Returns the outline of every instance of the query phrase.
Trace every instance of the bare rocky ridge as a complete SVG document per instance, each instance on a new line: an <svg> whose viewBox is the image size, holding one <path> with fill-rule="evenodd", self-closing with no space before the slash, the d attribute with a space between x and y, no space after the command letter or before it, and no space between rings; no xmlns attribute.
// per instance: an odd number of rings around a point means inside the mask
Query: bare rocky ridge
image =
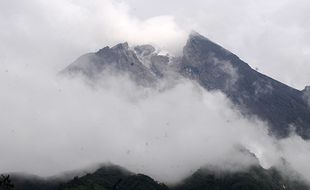
<svg viewBox="0 0 310 190"><path fill-rule="evenodd" d="M258 72L250 67L249 65L230 52L197 33L192 33L189 38L183 52L183 57L180 72L185 76L193 79L197 81L205 88L209 90L219 90L226 94L232 102L240 107L242 112L247 115L255 115L269 123L271 130L278 137L286 137L294 127L298 134L307 139L310 137L310 110L303 98L303 93L300 91L286 85Z"/></svg>
<svg viewBox="0 0 310 190"><path fill-rule="evenodd" d="M118 74L128 74L133 80L142 85L153 84L157 79L157 78L138 58L135 52L129 48L128 43L122 43L115 46L111 48L107 46L95 53L89 53L82 56L75 61L66 68L62 73L67 73L72 74L81 73L88 77L92 79L100 78L100 76L105 70L109 70Z"/></svg>
<svg viewBox="0 0 310 190"><path fill-rule="evenodd" d="M121 73L129 74L134 81L144 86L156 85L157 81L176 73L181 76L197 81L203 87L208 90L220 90L238 107L245 116L250 117L254 115L265 121L269 124L271 133L278 137L284 137L288 136L290 132L294 130L301 136L306 139L310 139L310 106L308 106L306 91L300 91L286 85L256 71L243 61L237 56L201 35L195 32L192 32L183 50L183 56L179 57L172 57L168 55L160 55L156 49L150 45L143 45L134 47L133 49L129 48L127 43L119 44L111 48L106 47L95 53L91 53L83 55L65 69L62 73L82 73L90 78L96 78L100 76L104 70L109 69Z"/></svg>
<svg viewBox="0 0 310 190"><path fill-rule="evenodd" d="M302 90L304 100L307 102L309 107L310 107L310 86L306 86L303 91Z"/></svg>

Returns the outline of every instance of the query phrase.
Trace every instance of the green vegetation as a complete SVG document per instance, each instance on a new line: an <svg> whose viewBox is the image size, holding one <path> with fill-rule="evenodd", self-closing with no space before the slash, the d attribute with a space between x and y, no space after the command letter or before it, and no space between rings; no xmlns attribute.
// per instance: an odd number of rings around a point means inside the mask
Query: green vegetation
<svg viewBox="0 0 310 190"><path fill-rule="evenodd" d="M191 176L174 186L169 187L164 184L156 182L151 178L145 175L133 173L117 166L105 166L92 173L79 177L75 177L71 180L64 182L52 180L44 180L36 178L29 178L25 179L12 177L12 182L16 185L14 189L21 190L310 190L310 188L304 181L291 179L282 175L279 171L273 168L268 170L258 166L252 167L245 171L233 172L215 170L211 170L207 168L201 169L196 172Z"/></svg>
<svg viewBox="0 0 310 190"><path fill-rule="evenodd" d="M293 180L283 176L275 169L266 170L260 167L253 167L246 171L241 171L233 173L229 172L223 172L215 171L217 172L210 171L206 169L201 169L194 173L192 176L185 180L180 184L173 188L175 190L205 190L203 189L212 190L284 190L306 190L310 189L304 182L300 181Z"/></svg>
<svg viewBox="0 0 310 190"><path fill-rule="evenodd" d="M6 190L13 189L14 187L14 186L11 181L10 176L11 175L1 175L0 178L0 190L3 190L1 189Z"/></svg>

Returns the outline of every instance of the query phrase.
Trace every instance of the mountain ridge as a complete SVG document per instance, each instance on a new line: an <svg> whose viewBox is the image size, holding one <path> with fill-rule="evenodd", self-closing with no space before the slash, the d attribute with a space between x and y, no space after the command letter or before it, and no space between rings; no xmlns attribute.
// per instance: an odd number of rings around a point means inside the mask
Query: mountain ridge
<svg viewBox="0 0 310 190"><path fill-rule="evenodd" d="M127 42L118 44L111 48L107 46L94 53L85 54L79 58L62 71L62 73L71 73L72 76L76 73L82 73L90 78L100 77L103 71L108 68L121 73L129 74L134 81L143 86L151 86L155 84L162 78L169 75L170 71L186 78L197 81L201 86L207 90L218 90L224 93L241 111L246 117L256 116L262 120L268 123L271 134L280 138L287 137L293 130L305 139L310 139L310 108L307 104L304 93L287 85L273 79L253 69L236 55L205 37L196 32L192 32L189 36L186 44L183 49L183 55L179 57L172 57L168 55L159 55L155 48L150 45L141 45L130 48Z"/></svg>
<svg viewBox="0 0 310 190"><path fill-rule="evenodd" d="M184 76L191 78L199 82L202 86L208 90L220 90L235 104L240 106L243 113L247 115L256 115L263 120L268 122L273 132L276 132L276 136L283 137L288 136L291 131L292 126L296 127L296 132L304 138L309 139L310 117L310 110L302 97L302 92L260 73L253 69L246 63L237 56L199 34L191 35L190 36L183 50L183 57L181 65L181 71Z"/></svg>
<svg viewBox="0 0 310 190"><path fill-rule="evenodd" d="M171 184L167 185L156 181L147 175L134 173L116 165L107 165L99 168L95 171L81 176L76 176L68 180L59 180L49 179L33 178L20 176L18 177L13 175L11 176L14 189L19 190L101 190L181 190L201 190L205 189L212 190L240 190L244 189L251 190L309 190L310 188L309 184L301 178L292 178L289 176L284 175L276 168L265 169L259 166L252 166L244 170L231 172L222 170L216 170L216 168L208 167L202 167L192 174L183 180L175 184Z"/></svg>

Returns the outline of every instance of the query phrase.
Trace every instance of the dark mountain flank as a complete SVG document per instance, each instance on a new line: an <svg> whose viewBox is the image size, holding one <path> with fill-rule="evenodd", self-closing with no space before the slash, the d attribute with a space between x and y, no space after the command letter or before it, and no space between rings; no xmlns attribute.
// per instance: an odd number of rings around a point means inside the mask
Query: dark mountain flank
<svg viewBox="0 0 310 190"><path fill-rule="evenodd" d="M135 81L139 84L144 85L150 84L155 82L157 78L138 58L135 52L129 48L127 43L123 43L115 46L111 48L107 46L95 53L89 53L84 55L80 57L66 68L63 72L71 74L81 73L90 78L93 79L100 77L103 73L105 71L113 72L117 74L127 74Z"/></svg>
<svg viewBox="0 0 310 190"><path fill-rule="evenodd" d="M274 168L267 170L257 166L253 166L246 171L232 172L213 171L206 168L205 169L201 169L196 172L191 176L172 189L176 190L306 190L310 187L305 183L283 176Z"/></svg>
<svg viewBox="0 0 310 190"><path fill-rule="evenodd" d="M135 174L117 166L105 166L92 173L90 173L80 177L75 177L72 179L67 181L53 180L25 177L12 177L12 182L14 185L14 189L23 190L310 190L309 186L302 180L291 179L282 175L277 169L271 169L267 170L258 166L254 166L243 171L232 172L224 171L220 171L210 170L207 168L200 169L186 179L178 183L179 184L169 186L158 182L148 176L141 174Z"/></svg>
<svg viewBox="0 0 310 190"><path fill-rule="evenodd" d="M296 132L303 137L308 139L310 136L310 108L305 101L302 92L286 85L258 72L250 67L249 65L230 52L197 33L192 33L189 38L183 51L183 56L180 71L184 76L191 78L197 81L205 88L209 90L219 90L226 94L229 99L235 104L239 106L243 112L248 115L253 114L268 122L273 133L280 137L286 137L292 128L296 128Z"/></svg>
<svg viewBox="0 0 310 190"><path fill-rule="evenodd" d="M129 75L138 85L149 86L156 85L156 82L168 76L172 73L197 81L203 87L208 90L218 90L224 93L241 111L246 117L256 116L269 124L271 134L281 138L288 136L291 131L294 131L305 139L310 139L310 105L308 105L310 98L309 92L297 90L256 71L243 61L239 57L197 33L191 33L183 50L183 55L180 57L172 57L168 55L162 55L157 52L155 48L150 45L143 45L130 48L127 43L119 44L111 48L107 46L95 53L89 53L82 56L61 72L73 75L77 73L81 73L90 78L95 79L105 74L104 71L120 73Z"/></svg>

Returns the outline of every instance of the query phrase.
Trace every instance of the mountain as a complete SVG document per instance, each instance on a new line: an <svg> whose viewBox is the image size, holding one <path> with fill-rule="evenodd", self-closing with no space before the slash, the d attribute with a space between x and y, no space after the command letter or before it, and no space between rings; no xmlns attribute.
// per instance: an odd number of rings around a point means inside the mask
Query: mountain
<svg viewBox="0 0 310 190"><path fill-rule="evenodd" d="M257 166L253 166L245 170L233 172L217 170L211 169L207 167L200 169L184 180L174 185L168 186L162 183L157 182L150 177L142 174L136 174L118 166L110 165L98 169L98 170L80 177L77 176L72 179L67 181L53 180L26 177L25 179L19 176L18 180L13 176L12 181L16 190L89 190L206 190L271 190L310 190L310 186L308 185L300 179L299 180L282 175L278 170L274 168L267 170Z"/></svg>
<svg viewBox="0 0 310 190"><path fill-rule="evenodd" d="M123 43L115 46L111 48L107 46L95 53L86 54L77 59L77 60L66 68L63 72L72 74L81 73L85 75L90 78L94 79L99 78L103 71L107 70L117 73L122 74L127 73L132 79L140 84L144 85L155 82L156 76L152 73L150 71L147 67L142 64L133 50L129 49L128 43Z"/></svg>
<svg viewBox="0 0 310 190"><path fill-rule="evenodd" d="M150 45L137 46L133 49L129 49L128 43L122 43L118 44L111 48L107 46L95 53L89 53L84 55L80 57L61 72L64 73L74 75L80 73L86 76L91 79L101 78L99 77L106 71L112 72L116 74L127 74L132 79L139 84L144 86L148 86L154 84L157 80L159 78L163 77L169 61L169 57L167 56L160 55L155 52L155 48Z"/></svg>
<svg viewBox="0 0 310 190"><path fill-rule="evenodd" d="M197 33L192 33L189 38L183 50L183 56L180 71L184 76L191 78L197 81L205 88L209 90L219 90L226 94L229 99L241 109L244 114L249 115L254 114L263 120L268 122L273 133L280 137L284 137L288 135L291 129L291 126L296 128L296 132L304 138L309 139L310 135L310 108L304 100L302 92L286 85L256 71L238 57L232 53L223 48Z"/></svg>
<svg viewBox="0 0 310 190"><path fill-rule="evenodd" d="M253 166L246 171L230 172L216 171L208 170L208 168L201 169L197 171L191 176L173 188L175 190L202 190L206 189L211 190L284 190L306 190L310 188L303 182L292 179L288 177L283 176L274 168L267 170L257 166Z"/></svg>
<svg viewBox="0 0 310 190"><path fill-rule="evenodd" d="M94 189L99 190L140 190L167 190L168 188L163 184L158 183L151 178L145 175L141 174L135 174L126 170L126 169L116 166L106 166L99 169L92 174L88 174L84 176L80 177L76 177L72 180L59 186L59 190L90 190Z"/></svg>
<svg viewBox="0 0 310 190"><path fill-rule="evenodd" d="M179 57L172 57L168 55L161 55L155 48L150 45L143 45L130 48L127 43L119 44L111 48L106 47L95 53L89 53L82 56L75 61L62 71L62 73L73 75L80 72L93 80L103 75L105 70L122 74L126 73L135 81L139 84L145 86L153 85L162 78L167 77L172 73L197 81L203 87L208 90L218 90L223 92L239 109L247 117L256 116L269 124L271 133L278 137L286 137L293 130L305 139L310 139L310 106L305 97L310 97L303 92L295 89L284 84L254 70L237 56L201 35L195 32L191 33L183 50L183 55Z"/></svg>
<svg viewBox="0 0 310 190"><path fill-rule="evenodd" d="M308 103L308 106L310 106L310 86L306 86L303 91L302 90L304 100Z"/></svg>

